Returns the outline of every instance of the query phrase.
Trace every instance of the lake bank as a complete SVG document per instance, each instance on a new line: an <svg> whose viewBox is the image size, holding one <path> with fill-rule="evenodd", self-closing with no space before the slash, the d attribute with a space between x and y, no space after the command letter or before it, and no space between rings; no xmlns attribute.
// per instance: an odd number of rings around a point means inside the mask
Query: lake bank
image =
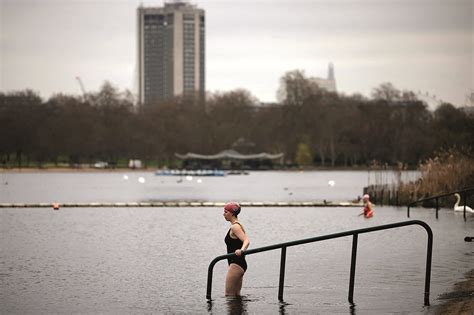
<svg viewBox="0 0 474 315"><path fill-rule="evenodd" d="M459 282L454 285L453 290L448 293L442 294L438 299L444 303L435 307L429 314L474 314L474 269L465 274L467 280Z"/></svg>

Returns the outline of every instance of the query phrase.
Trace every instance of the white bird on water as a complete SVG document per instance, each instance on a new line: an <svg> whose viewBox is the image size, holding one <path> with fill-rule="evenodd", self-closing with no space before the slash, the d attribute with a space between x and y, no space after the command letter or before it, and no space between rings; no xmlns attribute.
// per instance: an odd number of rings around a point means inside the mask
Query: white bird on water
<svg viewBox="0 0 474 315"><path fill-rule="evenodd" d="M460 206L459 204L461 199L459 194L457 193L454 194L457 200L454 206L454 211L458 211L463 212L464 210L464 206ZM466 204L466 212L469 212L474 213L474 210L468 206Z"/></svg>

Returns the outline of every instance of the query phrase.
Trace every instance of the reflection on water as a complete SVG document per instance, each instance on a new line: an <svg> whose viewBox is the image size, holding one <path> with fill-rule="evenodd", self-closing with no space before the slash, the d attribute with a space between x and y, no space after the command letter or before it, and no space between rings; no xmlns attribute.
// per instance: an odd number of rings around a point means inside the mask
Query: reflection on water
<svg viewBox="0 0 474 315"><path fill-rule="evenodd" d="M286 314L287 314L286 309L287 306L292 304L287 303L283 301L280 301L279 304L279 314L283 315Z"/></svg>
<svg viewBox="0 0 474 315"><path fill-rule="evenodd" d="M227 314L232 315L247 314L247 302L246 298L242 296L237 296L239 297L226 297L227 310Z"/></svg>
<svg viewBox="0 0 474 315"><path fill-rule="evenodd" d="M229 296L225 297L226 310L227 314L232 315L248 314L247 309L247 303L252 300L250 300L244 296ZM207 307L208 313L213 314L213 308L214 304L213 300L208 300L207 303Z"/></svg>
<svg viewBox="0 0 474 315"><path fill-rule="evenodd" d="M356 314L356 305L354 303L350 303L349 310L349 314L353 315Z"/></svg>
<svg viewBox="0 0 474 315"><path fill-rule="evenodd" d="M241 296L229 297L230 296L225 297L226 311L227 315L234 315L249 314L248 309L248 304L254 302L258 302L258 299L252 299L245 295ZM278 313L282 315L287 314L286 307L291 304L287 303L283 301L279 301L279 311ZM213 300L208 300L208 305L207 309L209 314L214 314L213 309L214 304Z"/></svg>

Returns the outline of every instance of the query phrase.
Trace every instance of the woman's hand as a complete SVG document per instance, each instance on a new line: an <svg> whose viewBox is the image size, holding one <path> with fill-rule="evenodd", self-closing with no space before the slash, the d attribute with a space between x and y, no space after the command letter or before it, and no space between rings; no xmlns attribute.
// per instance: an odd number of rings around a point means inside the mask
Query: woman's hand
<svg viewBox="0 0 474 315"><path fill-rule="evenodd" d="M247 237L247 236L240 225L241 224L234 224L231 226L231 230L234 235L243 242L243 244L239 250L238 248L235 252L236 256L240 256L244 254L243 252L247 249L250 243Z"/></svg>

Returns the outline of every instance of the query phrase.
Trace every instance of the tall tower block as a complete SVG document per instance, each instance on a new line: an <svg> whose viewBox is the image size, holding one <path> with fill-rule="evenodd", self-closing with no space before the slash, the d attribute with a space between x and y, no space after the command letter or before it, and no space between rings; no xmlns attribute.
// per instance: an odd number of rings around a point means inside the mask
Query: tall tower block
<svg viewBox="0 0 474 315"><path fill-rule="evenodd" d="M178 95L197 95L204 96L205 88L205 11L183 1L164 3L164 7L145 7L141 6L137 8L138 80L138 99L141 104L165 100Z"/></svg>

